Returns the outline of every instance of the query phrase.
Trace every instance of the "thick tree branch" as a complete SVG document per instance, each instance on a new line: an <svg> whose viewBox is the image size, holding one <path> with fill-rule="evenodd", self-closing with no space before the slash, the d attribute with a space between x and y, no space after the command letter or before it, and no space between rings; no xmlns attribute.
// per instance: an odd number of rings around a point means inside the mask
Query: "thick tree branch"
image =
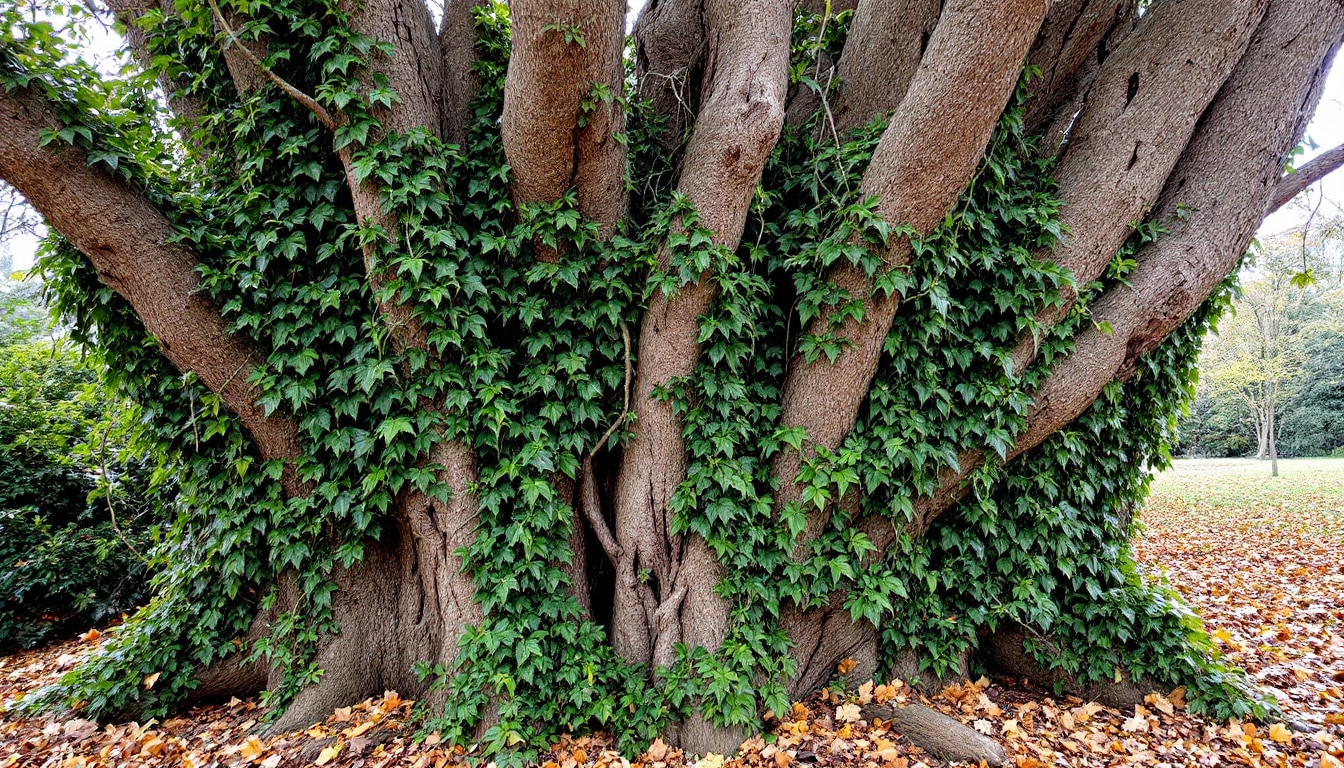
<svg viewBox="0 0 1344 768"><path fill-rule="evenodd" d="M572 187L576 188L580 212L610 234L625 208L624 176L627 151L617 136L624 124L618 99L623 89L624 3L617 0L516 0L511 6L513 45L505 88L502 135L513 176L512 193L516 206L556 200Z"/></svg>
<svg viewBox="0 0 1344 768"><path fill-rule="evenodd" d="M1314 158L1293 173L1284 175L1276 186L1265 211L1266 215L1272 214L1285 205L1307 188L1344 165L1344 145L1340 145Z"/></svg>
<svg viewBox="0 0 1344 768"><path fill-rule="evenodd" d="M166 16L176 13L170 0L107 0L108 7L125 29L124 37L136 60L144 71L155 71L148 33L138 23L143 16L156 8ZM181 86L170 79L165 72L160 71L158 78L172 112L190 124L198 122L205 114L204 107L198 98L180 94Z"/></svg>
<svg viewBox="0 0 1344 768"><path fill-rule="evenodd" d="M940 16L943 0L859 0L839 63L837 72L842 84L841 94L834 108L835 129L842 135L866 123L875 116L891 112L900 105L920 64Z"/></svg>
<svg viewBox="0 0 1344 768"><path fill-rule="evenodd" d="M928 234L945 216L972 175L1016 82L1023 62L1049 5L1038 0L957 1L946 6L915 77L883 136L860 186L862 197L877 197L883 218L893 224L907 224L920 234ZM787 427L805 427L810 440L833 451L852 427L867 393L901 297L874 295L873 281L847 262L832 269L828 277L864 304L862 320L847 319L834 333L847 344L834 363L822 358L809 364L800 356L793 360L784 389L782 422ZM803 457L794 450L779 453L773 468L782 485L775 501L779 507L797 500L801 490L795 482ZM889 268L901 268L910 258L910 241L896 237L883 256ZM820 533L829 516L829 510L810 512L800 547ZM831 332L828 318L818 318L806 332L819 335Z"/></svg>
<svg viewBox="0 0 1344 768"><path fill-rule="evenodd" d="M1081 414L1109 382L1130 377L1139 359L1186 320L1234 268L1263 217L1264 205L1279 182L1282 165L1318 104L1324 77L1344 32L1344 9L1332 0L1275 0L1258 26L1248 49L1213 101L1163 188L1156 216L1173 230L1143 249L1130 285L1116 285L1090 307L1095 323L1078 336L1075 352L1057 365L1037 393L1026 430L1006 456L1009 461L1036 446ZM909 531L916 536L965 495L964 478L985 461L984 451L967 451L961 455L959 471L945 471L939 492L916 503L916 516ZM889 545L896 533L889 522L869 519L862 524L880 548ZM1109 334L1098 327L1103 322L1111 326Z"/></svg>
<svg viewBox="0 0 1344 768"><path fill-rule="evenodd" d="M447 0L439 33L442 72L441 103L441 131L444 141L452 144L465 145L467 133L472 121L471 105L480 87L479 79L472 68L476 60L475 46L478 36L475 28L471 0Z"/></svg>
<svg viewBox="0 0 1344 768"><path fill-rule="evenodd" d="M1130 284L1110 288L1090 309L1094 324L1080 334L1074 353L1057 365L1038 392L1027 431L1019 438L1010 458L1035 446L1083 412L1110 381L1129 379L1141 359L1187 319L1235 267L1264 216L1265 206L1281 183L1280 170L1318 103L1325 71L1344 31L1344 9L1330 0L1274 0L1247 53L1210 108L1163 190L1156 216L1172 230L1140 252Z"/></svg>
<svg viewBox="0 0 1344 768"><path fill-rule="evenodd" d="M634 31L639 97L650 102L653 113L663 120L663 133L659 136L660 147L670 156L674 155L682 146L699 110L702 80L707 52L705 6L704 0L650 0L638 18Z"/></svg>
<svg viewBox="0 0 1344 768"><path fill-rule="evenodd" d="M1142 220L1161 190L1201 116L1245 50L1269 0L1186 0L1154 7L1108 59L1081 98L1085 104L1071 128L1058 165L1059 196L1066 202L1059 218L1066 233L1049 257L1072 272L1079 286L1098 278L1131 232L1133 223ZM1012 369L1018 373L1037 357L1037 338L1026 334L1012 354ZM1047 329L1067 315L1075 297L1072 289L1064 289L1061 305L1039 312L1036 320Z"/></svg>
<svg viewBox="0 0 1344 768"><path fill-rule="evenodd" d="M253 368L264 363L265 355L229 333L217 307L202 295L195 256L173 242L173 226L143 195L99 167L90 167L84 152L71 148L39 147L41 130L59 126L58 118L39 95L30 90L0 92L0 176L21 192L53 228L80 250L97 269L100 279L130 303L148 331L156 337L165 357L181 371L194 373L208 389L218 394L252 437L263 459L292 462L300 453L296 425L280 415L268 416L257 402L259 392L248 382ZM306 495L291 469L283 480L290 495Z"/></svg>
<svg viewBox="0 0 1344 768"><path fill-rule="evenodd" d="M1026 104L1025 132L1032 135L1048 120L1050 127L1043 137L1043 152L1053 154L1081 104L1082 97L1101 66L1133 27L1136 5L1132 0L1061 0L1052 5L1027 61L1041 71L1039 78L1029 85L1033 93Z"/></svg>
<svg viewBox="0 0 1344 768"><path fill-rule="evenodd" d="M699 320L715 297L714 284L703 278L670 295L654 294L641 324L634 392L635 437L626 447L616 489L617 534L624 556L618 578L614 626L616 647L627 659L665 665L672 662L675 642L717 648L726 626L727 607L712 591L721 573L719 564L700 537L673 538L668 502L685 475L685 451L681 423L668 402L653 399L654 390L692 372L699 360ZM678 186L700 213L700 226L712 231L715 244L731 251L738 245L754 191L768 156L782 129L786 91L791 7L785 0L708 0L703 4L707 29L705 96L685 156ZM679 594L680 621L657 622L634 587L636 572L649 569L665 602ZM671 269L670 255L664 251L658 268Z"/></svg>

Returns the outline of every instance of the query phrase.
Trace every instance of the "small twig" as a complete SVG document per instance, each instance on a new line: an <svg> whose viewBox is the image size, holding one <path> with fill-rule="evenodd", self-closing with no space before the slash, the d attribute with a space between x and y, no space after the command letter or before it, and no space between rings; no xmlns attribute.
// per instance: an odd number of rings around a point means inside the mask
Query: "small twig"
<svg viewBox="0 0 1344 768"><path fill-rule="evenodd" d="M314 99L276 74L259 59L236 35L219 8L215 0L207 0L216 19L233 45L241 49L245 56L269 79L289 95L312 112L323 126L334 131L338 124L331 114Z"/></svg>

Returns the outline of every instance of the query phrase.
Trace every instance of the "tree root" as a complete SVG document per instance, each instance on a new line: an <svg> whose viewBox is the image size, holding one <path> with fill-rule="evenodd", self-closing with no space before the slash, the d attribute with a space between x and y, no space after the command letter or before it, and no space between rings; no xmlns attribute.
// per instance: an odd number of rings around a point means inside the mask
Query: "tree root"
<svg viewBox="0 0 1344 768"><path fill-rule="evenodd" d="M1083 685L1076 676L1059 669L1052 669L1035 660L1024 648L1024 641L1029 638L1028 630L1016 623L1002 627L981 638L981 652L988 665L1007 676L1024 679L1036 686L1049 690L1060 690L1080 698L1122 710L1132 710L1135 705L1142 704L1148 692L1158 691L1164 693L1169 689L1148 678L1135 682L1124 676L1117 682L1106 680ZM1037 642L1051 643L1049 637Z"/></svg>
<svg viewBox="0 0 1344 768"><path fill-rule="evenodd" d="M948 716L920 704L908 704L899 706L871 703L860 707L861 716L870 721L880 719L891 724L895 730L925 751L943 760L1000 766L1007 762L1008 756L1002 745Z"/></svg>

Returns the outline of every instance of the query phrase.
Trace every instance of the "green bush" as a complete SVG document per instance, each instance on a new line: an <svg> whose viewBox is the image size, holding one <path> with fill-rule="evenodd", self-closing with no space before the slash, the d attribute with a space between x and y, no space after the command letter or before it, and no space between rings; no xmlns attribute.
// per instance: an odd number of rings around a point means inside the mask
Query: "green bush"
<svg viewBox="0 0 1344 768"><path fill-rule="evenodd" d="M142 556L151 547L159 523L148 492L153 469L131 456L125 447L126 429L118 427L112 413L131 413L110 399L98 384L96 368L70 343L26 334L0 341L0 652L27 647L103 622L144 600L150 570Z"/></svg>

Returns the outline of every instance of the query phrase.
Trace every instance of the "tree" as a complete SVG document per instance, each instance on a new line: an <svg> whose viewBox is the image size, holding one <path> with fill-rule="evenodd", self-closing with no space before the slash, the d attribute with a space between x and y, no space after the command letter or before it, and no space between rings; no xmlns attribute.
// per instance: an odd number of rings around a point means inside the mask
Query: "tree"
<svg viewBox="0 0 1344 768"><path fill-rule="evenodd" d="M1144 465L1164 461L1203 329L1226 301L1222 289L1276 192L1344 29L1344 10L1331 0L1163 0L1140 8L1120 0L789 3L778 0L653 0L626 41L623 3L446 4L439 19L418 0L113 3L141 75L108 78L69 58L60 27L10 9L0 68L0 176L27 198L56 233L40 266L77 337L103 350L111 380L144 404L158 450L180 462L180 520L164 546L158 597L97 657L35 702L77 702L93 714L158 713L180 702L265 689L288 727L387 687L424 698L436 729L495 750L597 723L633 742L664 729L694 751L725 750L762 716L836 676L906 666L929 678L963 671L972 652L1061 685L1100 684L1121 668L1142 684L1189 685L1193 706L1226 715L1265 713L1170 591L1138 574L1125 540L1147 484Z"/></svg>
<svg viewBox="0 0 1344 768"><path fill-rule="evenodd" d="M1234 305L1234 314L1220 323L1218 334L1200 358L1211 399L1235 402L1248 417L1257 446L1256 458L1271 460L1271 475L1278 476L1278 447L1286 418L1295 410L1297 392L1306 385L1315 400L1329 397L1332 340L1339 335L1337 305L1339 296L1329 239L1309 251L1300 234L1266 239L1242 277L1240 294ZM1304 428L1311 419L1297 418L1294 422Z"/></svg>

